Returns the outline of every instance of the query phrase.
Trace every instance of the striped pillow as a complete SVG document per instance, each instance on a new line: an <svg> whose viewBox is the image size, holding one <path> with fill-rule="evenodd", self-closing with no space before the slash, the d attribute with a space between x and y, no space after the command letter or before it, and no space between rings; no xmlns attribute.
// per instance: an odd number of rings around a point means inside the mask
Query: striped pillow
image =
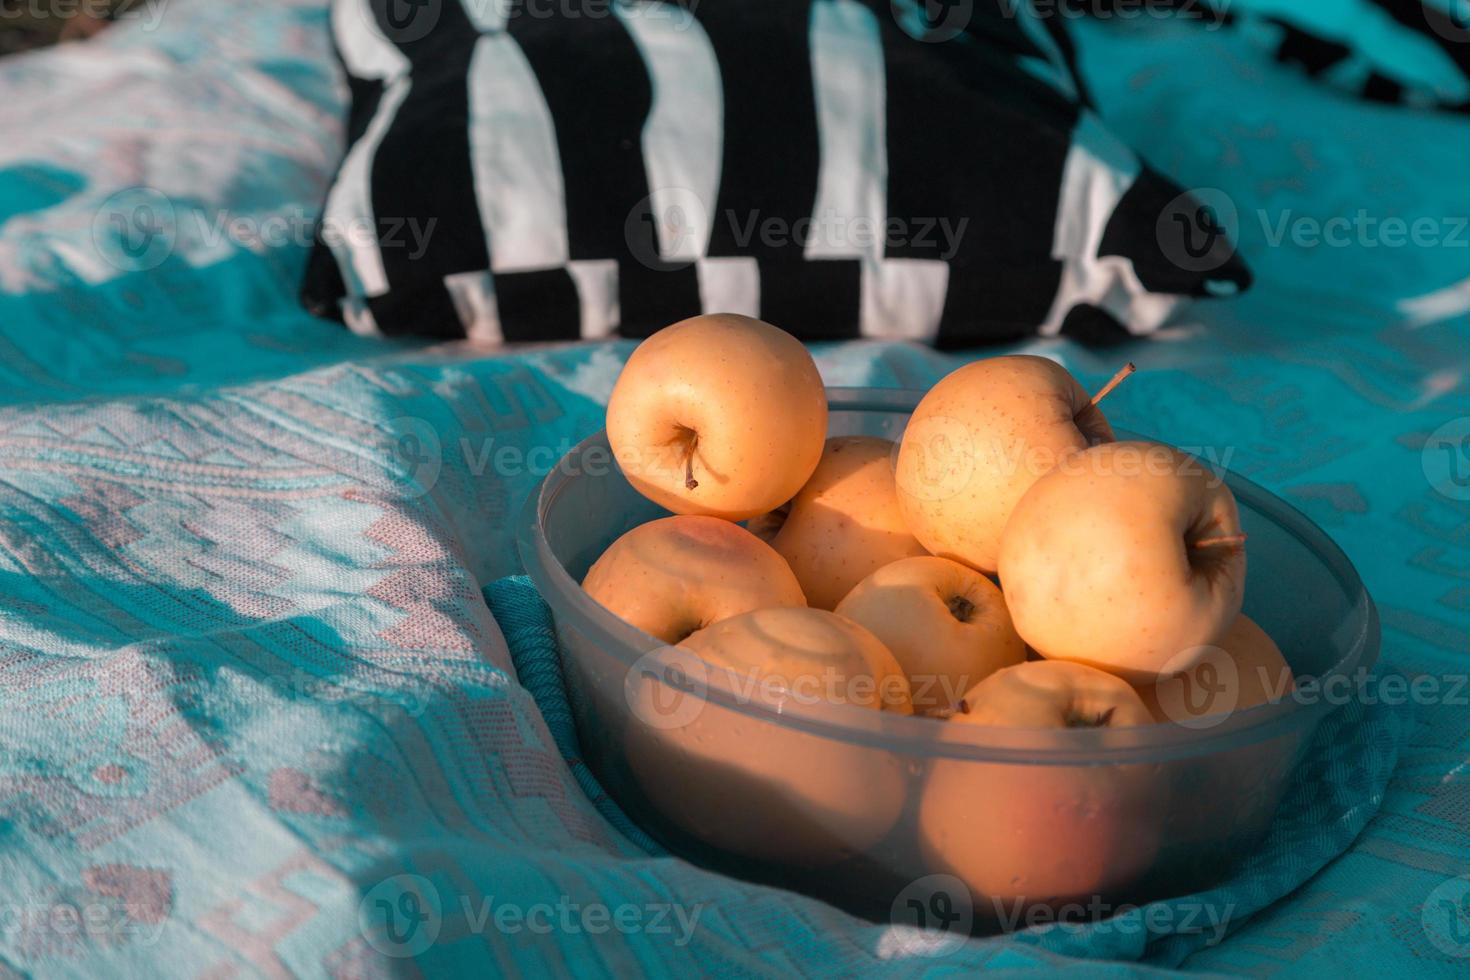
<svg viewBox="0 0 1470 980"><path fill-rule="evenodd" d="M911 0L333 0L331 26L352 90L349 151L327 199L304 289L306 305L361 332L512 341L640 336L699 311L741 312L767 319L809 340L883 336L967 346L1040 332L1104 339L1154 331L1183 296L1228 295L1247 285L1248 275L1210 213L1114 139L1087 107L1069 63L1068 41L1021 0L940 3Z"/></svg>

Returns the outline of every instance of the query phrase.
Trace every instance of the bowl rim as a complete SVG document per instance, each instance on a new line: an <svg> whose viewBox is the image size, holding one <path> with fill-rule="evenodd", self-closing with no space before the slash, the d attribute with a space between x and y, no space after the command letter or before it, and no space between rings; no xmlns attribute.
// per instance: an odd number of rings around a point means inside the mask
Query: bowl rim
<svg viewBox="0 0 1470 980"><path fill-rule="evenodd" d="M948 724L933 718L882 712L859 706L775 704L738 696L735 691L708 682L685 688L686 692L745 716L815 735L902 753L979 761L1067 765L1166 761L1170 759L1211 754L1308 728L1339 706L1321 695L1308 702L1290 697L1232 713L1217 724L1188 727L1166 723L1103 729L1018 728ZM572 626L629 669L667 658L670 646L613 616L583 590L552 551L544 530L544 515L578 470L564 463L594 447L608 451L605 428L579 442L543 479L521 509L516 538L523 566L548 606L559 631L569 613L579 620ZM1325 689L1331 679L1371 668L1378 658L1381 635L1377 610L1353 565L1341 548L1300 510L1246 478L1200 458L1200 463L1221 474L1236 497L1286 531L1321 560L1349 598L1361 621L1345 655L1315 679ZM829 411L911 413L925 392L901 388L828 387ZM1124 429L1115 429L1120 438L1159 441Z"/></svg>

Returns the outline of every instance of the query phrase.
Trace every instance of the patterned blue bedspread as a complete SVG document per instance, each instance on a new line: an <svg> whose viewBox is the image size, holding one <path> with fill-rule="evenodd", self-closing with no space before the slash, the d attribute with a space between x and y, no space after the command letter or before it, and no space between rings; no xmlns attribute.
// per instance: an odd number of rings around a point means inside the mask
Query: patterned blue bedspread
<svg viewBox="0 0 1470 980"><path fill-rule="evenodd" d="M956 966L1151 974L1152 965L1081 963L1060 952L978 940L951 957L908 956L887 927L860 922L812 901L719 878L669 858L650 858L608 823L581 792L515 671L480 586L519 569L511 540L518 507L567 446L595 430L628 343L506 350L389 345L307 318L293 302L307 231L341 147L344 95L328 54L321 2L257 0L250 11L206 0L154 4L95 43L0 62L0 653L0 975L409 976L451 963L492 971L746 975L943 972ZM1347 853L1290 895L1177 964L1209 973L1464 976L1470 958L1470 730L1470 237L1469 124L1461 117L1360 104L1259 60L1238 37L1154 22L1078 26L1105 115L1161 169L1231 200L1258 288L1240 300L1198 306L1157 341L1108 352L1047 339L1018 348L1058 357L1092 385L1132 358L1142 372L1109 399L1115 422L1187 446L1209 446L1326 527L1354 561L1383 612L1385 662L1416 678L1415 726L1378 812ZM856 343L816 351L828 383L923 387L963 360L904 345ZM420 961L389 955L363 921L383 901L407 917L435 915L434 949ZM444 907L426 910L393 882L405 872L434 880ZM1384 219L1425 220L1420 243L1389 241ZM1364 213L1330 241L1324 223ZM606 911L603 930L586 927L588 906Z"/></svg>

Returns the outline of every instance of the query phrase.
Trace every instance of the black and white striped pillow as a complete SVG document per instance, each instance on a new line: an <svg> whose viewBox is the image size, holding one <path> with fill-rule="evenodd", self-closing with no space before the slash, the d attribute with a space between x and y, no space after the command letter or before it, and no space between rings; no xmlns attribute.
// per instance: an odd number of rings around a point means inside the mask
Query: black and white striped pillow
<svg viewBox="0 0 1470 980"><path fill-rule="evenodd" d="M951 4L908 0L333 0L332 26L353 94L349 151L328 197L304 290L307 306L367 333L468 336L495 341L640 336L700 311L742 312L768 319L805 338L891 337L965 345L1041 332L1099 339L1151 332L1184 296L1229 295L1246 286L1249 276L1207 211L1113 138L1087 108L1069 64L1067 41L1022 0Z"/></svg>

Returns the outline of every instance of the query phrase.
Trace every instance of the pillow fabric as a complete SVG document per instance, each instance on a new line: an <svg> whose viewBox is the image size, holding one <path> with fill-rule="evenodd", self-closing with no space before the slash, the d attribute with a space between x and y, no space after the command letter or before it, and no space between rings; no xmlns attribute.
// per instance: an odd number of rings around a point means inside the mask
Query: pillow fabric
<svg viewBox="0 0 1470 980"><path fill-rule="evenodd" d="M1233 295L1250 277L1210 212L1114 139L1085 104L1057 18L1040 18L1025 0L951 4L863 0L334 0L332 32L352 89L349 150L327 199L304 289L307 307L362 332L513 341L642 336L686 316L718 310L760 316L808 340L860 337L909 338L956 346L1042 333L1106 339L1156 330L1184 296Z"/></svg>

